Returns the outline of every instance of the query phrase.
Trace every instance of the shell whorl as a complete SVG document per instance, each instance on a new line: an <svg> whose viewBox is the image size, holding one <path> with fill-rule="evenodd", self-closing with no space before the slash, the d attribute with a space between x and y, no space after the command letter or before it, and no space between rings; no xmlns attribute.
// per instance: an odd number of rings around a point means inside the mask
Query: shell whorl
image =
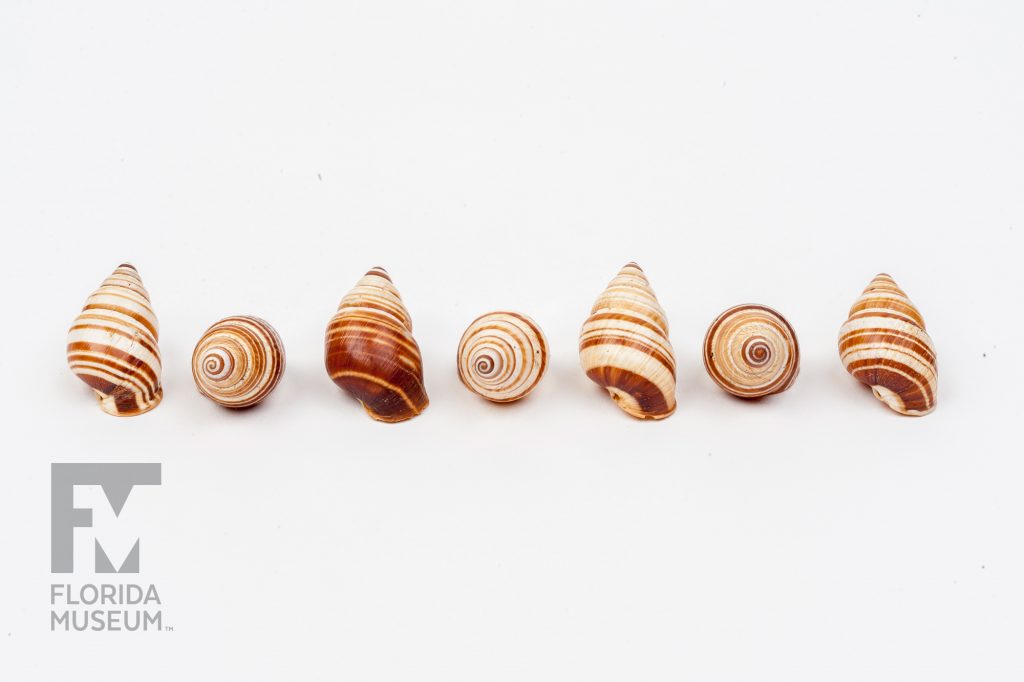
<svg viewBox="0 0 1024 682"><path fill-rule="evenodd" d="M660 419L670 416L675 409L675 358L668 336L667 318L641 268L634 262L623 267L596 301L581 331L579 345L581 364L588 377L606 390L625 412L639 419Z"/></svg>
<svg viewBox="0 0 1024 682"><path fill-rule="evenodd" d="M377 421L396 422L407 420L421 413L429 403L423 380L422 360L419 348L412 334L412 321L397 290L384 268L375 267L369 271L341 301L327 328L325 342L325 364L329 375L336 384L361 402L369 415Z"/></svg>
<svg viewBox="0 0 1024 682"><path fill-rule="evenodd" d="M458 352L458 373L463 384L471 391L493 402L513 402L524 397L534 389L546 370L548 355L546 339L540 327L528 316L513 312L492 312L479 317L467 328L460 341Z"/></svg>
<svg viewBox="0 0 1024 682"><path fill-rule="evenodd" d="M937 394L937 364L936 353L920 312L890 275L882 273L876 276L853 305L839 333L839 350L841 361L848 372L864 384L870 386L875 396L896 412L910 416L923 416L935 409Z"/></svg>
<svg viewBox="0 0 1024 682"><path fill-rule="evenodd" d="M793 384L799 372L799 347L794 330L782 315L768 307L754 304L744 304L727 309L710 325L704 340L704 364L711 378L726 391L740 398L757 398L785 391Z"/></svg>
<svg viewBox="0 0 1024 682"><path fill-rule="evenodd" d="M116 416L132 416L144 413L156 407L162 399L161 362L158 344L158 323L147 292L136 269L131 264L121 264L88 298L82 310L70 328L67 341L67 359L71 371L95 391L103 411Z"/></svg>
<svg viewBox="0 0 1024 682"><path fill-rule="evenodd" d="M196 346L192 358L192 374L197 387L201 393L220 405L231 408L245 408L258 404L274 390L283 374L285 366L285 353L280 337L271 325L262 319L251 316L234 316L220 320L205 331Z"/></svg>

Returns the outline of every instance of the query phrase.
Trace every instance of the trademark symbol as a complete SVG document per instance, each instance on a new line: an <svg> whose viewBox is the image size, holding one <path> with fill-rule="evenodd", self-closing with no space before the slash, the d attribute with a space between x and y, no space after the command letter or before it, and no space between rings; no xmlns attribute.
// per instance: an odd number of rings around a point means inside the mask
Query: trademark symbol
<svg viewBox="0 0 1024 682"><path fill-rule="evenodd" d="M172 626L164 626L163 629L164 632L172 632L174 631L174 627Z"/></svg>

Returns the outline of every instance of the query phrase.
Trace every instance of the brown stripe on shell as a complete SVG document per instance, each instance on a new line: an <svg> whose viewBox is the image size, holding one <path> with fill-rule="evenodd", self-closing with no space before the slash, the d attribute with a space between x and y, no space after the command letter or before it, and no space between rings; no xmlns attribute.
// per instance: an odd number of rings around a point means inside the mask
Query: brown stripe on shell
<svg viewBox="0 0 1024 682"><path fill-rule="evenodd" d="M581 330L579 348L582 367L589 378L608 391L619 407L632 416L641 419L660 419L671 415L675 409L675 357L668 335L668 320L644 273L637 264L632 262L625 265L598 298Z"/></svg>
<svg viewBox="0 0 1024 682"><path fill-rule="evenodd" d="M86 342L70 342L66 347L68 358L81 363L91 362L124 371L128 380L133 382L137 381L142 391L158 384L160 378L149 365L141 358L133 354L110 345L100 347L95 344Z"/></svg>
<svg viewBox="0 0 1024 682"><path fill-rule="evenodd" d="M907 411L923 411L934 402L934 394L930 385L921 382L919 373L913 366L890 359L884 364L872 359L863 359L849 363L847 370L858 379L862 375L870 377L875 383L869 384L873 389L877 386L881 386L898 398L898 403Z"/></svg>
<svg viewBox="0 0 1024 682"><path fill-rule="evenodd" d="M93 315L88 318L89 323L81 322L74 323L69 331L82 330L91 330L100 331L117 336L132 340L140 345L149 353L157 356L159 352L157 348L145 339L127 332L112 324L100 324L105 321L101 316ZM108 320L116 324L117 320Z"/></svg>
<svg viewBox="0 0 1024 682"><path fill-rule="evenodd" d="M151 386L139 376L131 374L133 367L116 359L96 354L73 353L69 354L69 362L74 362L78 370L78 375L90 388L98 384L107 385L111 387L106 393L112 393L116 392L120 395L130 392L139 397L138 404L143 405L155 398Z"/></svg>
<svg viewBox="0 0 1024 682"><path fill-rule="evenodd" d="M937 363L935 350L919 310L888 274L877 275L851 307L848 318L840 329L838 344L841 361L850 374L871 388L876 397L896 412L911 416L922 416L934 410L937 398Z"/></svg>
<svg viewBox="0 0 1024 682"><path fill-rule="evenodd" d="M370 270L342 300L325 333L325 364L328 374L337 385L361 402L369 415L376 420L386 422L404 421L421 413L429 403L423 380L422 359L418 345L412 335L412 321L397 289L383 268L375 267Z"/></svg>
<svg viewBox="0 0 1024 682"><path fill-rule="evenodd" d="M592 381L607 389L613 400L625 411L632 416L645 415L641 418L661 419L672 414L675 407L674 403L670 403L664 391L640 374L615 367L602 366L593 368L587 371L587 375Z"/></svg>
<svg viewBox="0 0 1024 682"><path fill-rule="evenodd" d="M598 336L589 337L581 340L579 347L581 351L591 348L612 345L635 349L660 363L666 370L674 374L675 368L674 358L670 355L666 355L662 349L649 344L611 334L605 334Z"/></svg>
<svg viewBox="0 0 1024 682"><path fill-rule="evenodd" d="M96 393L101 409L114 416L131 416L141 414L155 408L162 400L161 363L158 342L158 323L147 292L136 269L128 264L121 264L88 298L80 313L69 329L67 347L68 364L73 373Z"/></svg>
<svg viewBox="0 0 1024 682"><path fill-rule="evenodd" d="M656 334L661 335L665 334L664 327L649 321L639 316L630 314L605 312L603 313L597 313L590 316L589 321L594 322L605 320L609 321L613 320L621 322L626 322L639 325L645 327Z"/></svg>
<svg viewBox="0 0 1024 682"><path fill-rule="evenodd" d="M117 297L124 299L129 305L115 305L105 302L91 304L87 304L82 311L100 311L104 310L121 314L131 318L139 325L145 327L152 336L157 336L157 330L146 316L133 309L131 299L124 297Z"/></svg>
<svg viewBox="0 0 1024 682"><path fill-rule="evenodd" d="M855 346L862 345L868 346L873 345L887 345L892 348L900 348L906 353L916 355L924 362L934 364L936 359L932 348L924 344L917 338L894 330L880 329L863 329L848 333L840 343L840 354L844 353Z"/></svg>

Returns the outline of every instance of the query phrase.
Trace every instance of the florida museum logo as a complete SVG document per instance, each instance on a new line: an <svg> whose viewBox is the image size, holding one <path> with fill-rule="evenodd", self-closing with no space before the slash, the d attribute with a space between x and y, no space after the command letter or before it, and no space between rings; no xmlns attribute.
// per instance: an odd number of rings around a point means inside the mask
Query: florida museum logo
<svg viewBox="0 0 1024 682"><path fill-rule="evenodd" d="M125 537L120 524L113 522L120 519L131 494L139 486L159 486L161 482L161 463L52 463L51 468L51 574L68 574L63 582L50 582L50 631L88 631L121 632L169 630L163 624L162 604L156 585L138 580L127 580L128 575L139 576L141 560L141 537ZM76 529L91 531L93 566L76 566ZM91 507L75 507L76 486L81 490L86 486L98 487L104 495ZM105 530L101 544L95 516L111 519L111 511L113 519L104 525ZM131 547L120 555L113 548L119 545ZM77 557L80 561L89 548L80 546ZM75 576L83 576L88 579L76 581ZM83 531L78 538L91 534ZM104 502L110 506L97 509Z"/></svg>

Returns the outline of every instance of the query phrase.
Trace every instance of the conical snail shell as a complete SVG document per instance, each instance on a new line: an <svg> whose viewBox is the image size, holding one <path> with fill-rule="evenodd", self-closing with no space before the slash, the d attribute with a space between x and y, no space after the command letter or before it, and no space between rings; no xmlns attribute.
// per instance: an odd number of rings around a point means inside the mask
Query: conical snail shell
<svg viewBox="0 0 1024 682"><path fill-rule="evenodd" d="M704 339L704 364L711 378L725 391L742 398L757 398L785 391L793 384L799 371L799 349L795 332L782 315L768 307L754 304L745 304L733 307L722 313L710 326Z"/></svg>
<svg viewBox="0 0 1024 682"><path fill-rule="evenodd" d="M534 389L546 370L548 353L546 340L540 327L528 316L513 312L493 312L481 316L471 323L461 338L458 351L458 370L461 381L471 391L493 402L513 402L524 397Z"/></svg>
<svg viewBox="0 0 1024 682"><path fill-rule="evenodd" d="M581 331L579 344L581 364L588 377L607 390L619 406L631 416L642 419L660 419L671 415L675 409L675 360L668 334L667 318L641 268L634 262L623 267L597 300Z"/></svg>
<svg viewBox="0 0 1024 682"><path fill-rule="evenodd" d="M67 358L71 371L96 392L101 408L109 414L117 416L132 416L144 413L156 407L162 399L161 362L158 346L158 323L147 292L136 269L131 264L121 264L88 298L83 309L70 328L67 343Z"/></svg>
<svg viewBox="0 0 1024 682"><path fill-rule="evenodd" d="M937 377L936 353L920 312L889 275L883 273L875 277L850 309L849 316L839 331L839 353L845 369L861 382L871 387L875 396L896 412L910 416L923 416L936 407Z"/></svg>
<svg viewBox="0 0 1024 682"><path fill-rule="evenodd" d="M220 405L231 408L245 408L258 404L274 390L283 374L285 363L284 349L280 337L271 325L260 318L249 316L233 316L221 320L208 328L197 344L192 357L192 374L198 389L204 395Z"/></svg>
<svg viewBox="0 0 1024 682"><path fill-rule="evenodd" d="M398 292L384 268L376 267L368 272L342 300L327 329L325 344L325 362L328 373L334 382L362 403L369 415L378 421L397 422L409 419L421 413L429 404L424 386L421 353L412 333L412 322Z"/></svg>

